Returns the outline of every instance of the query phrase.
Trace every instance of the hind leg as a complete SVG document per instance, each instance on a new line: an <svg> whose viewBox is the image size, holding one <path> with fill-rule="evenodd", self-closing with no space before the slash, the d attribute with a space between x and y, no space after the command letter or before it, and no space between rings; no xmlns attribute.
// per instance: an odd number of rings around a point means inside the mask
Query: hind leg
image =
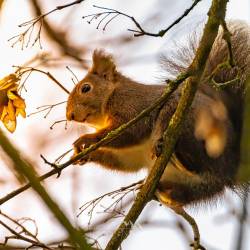
<svg viewBox="0 0 250 250"><path fill-rule="evenodd" d="M184 207L170 207L175 213L179 215L189 223L189 224L192 228L194 237L194 241L191 245L191 247L195 250L205 250L205 249L200 243L200 235L198 226L194 218L187 213L183 208Z"/></svg>
<svg viewBox="0 0 250 250"><path fill-rule="evenodd" d="M187 221L188 223L192 228L193 233L194 237L194 241L190 246L195 250L205 250L205 249L200 243L200 235L198 226L194 218L191 216L184 210L183 205L171 199L171 195L168 195L168 193L171 194L171 190L163 192L157 190L156 195L157 199L163 204L172 209L176 214L180 215L183 219Z"/></svg>

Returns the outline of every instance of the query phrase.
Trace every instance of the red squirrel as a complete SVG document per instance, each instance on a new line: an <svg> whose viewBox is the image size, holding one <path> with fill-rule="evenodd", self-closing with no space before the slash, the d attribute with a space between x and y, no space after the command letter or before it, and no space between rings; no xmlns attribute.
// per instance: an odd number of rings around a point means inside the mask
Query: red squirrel
<svg viewBox="0 0 250 250"><path fill-rule="evenodd" d="M172 156L159 183L156 195L159 201L173 208L182 207L186 205L199 203L216 197L224 191L226 187L235 189L237 184L235 179L240 161L240 147L244 105L245 82L250 73L250 29L248 25L239 21L228 22L228 27L231 33L232 51L236 67L225 67L215 72L216 67L228 59L228 49L221 30L218 34L207 62L203 78L195 97ZM113 57L100 50L95 50L93 54L93 65L87 74L74 88L68 98L66 115L68 120L72 120L89 125L97 129L95 133L82 135L74 144L77 153L84 145L89 145L96 142L102 138L109 132L130 120L160 97L164 90L166 84L152 85L145 85L137 82L125 76L117 70ZM157 156L156 144L161 139L163 132L167 127L168 123L176 108L179 98L182 84L160 109L154 111L127 130L118 138L88 155L85 162L95 162L108 169L124 172L135 172L143 168L149 169L153 166ZM175 59L165 59L165 70L178 74L184 71L192 60L192 56L195 52L195 46L188 44ZM234 84L230 84L219 90L214 87L215 83L219 85L233 80L237 79Z"/></svg>

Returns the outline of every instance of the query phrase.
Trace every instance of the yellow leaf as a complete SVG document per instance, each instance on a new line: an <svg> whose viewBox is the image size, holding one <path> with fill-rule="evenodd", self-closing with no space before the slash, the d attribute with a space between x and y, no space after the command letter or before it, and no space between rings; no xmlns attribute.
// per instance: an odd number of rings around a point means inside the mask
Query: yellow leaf
<svg viewBox="0 0 250 250"><path fill-rule="evenodd" d="M11 74L5 77L0 80L0 90L3 90L9 88L12 84L14 88L19 79L17 78L15 74Z"/></svg>
<svg viewBox="0 0 250 250"><path fill-rule="evenodd" d="M2 107L7 104L8 100L8 98L6 94L6 91L1 91L0 89L0 107Z"/></svg>
<svg viewBox="0 0 250 250"><path fill-rule="evenodd" d="M8 106L4 106L3 109L1 116L1 120L3 121L4 117L8 114L7 107Z"/></svg>
<svg viewBox="0 0 250 250"><path fill-rule="evenodd" d="M4 124L4 125L9 131L13 133L15 131L16 127L16 118L19 114L23 117L25 118L26 116L25 108L26 108L25 100L18 94L18 89L19 79L15 74L11 74L1 79L0 80L0 119Z"/></svg>
<svg viewBox="0 0 250 250"><path fill-rule="evenodd" d="M9 116L11 120L14 120L15 118L15 109L13 104L11 100L9 100L7 110Z"/></svg>
<svg viewBox="0 0 250 250"><path fill-rule="evenodd" d="M13 133L15 131L16 127L16 119L12 120L12 118L11 120L8 114L3 120L3 123L5 127L6 127L9 132Z"/></svg>
<svg viewBox="0 0 250 250"><path fill-rule="evenodd" d="M14 91L8 90L7 93L8 98L12 100L14 100L18 98L20 97L15 93L12 92Z"/></svg>
<svg viewBox="0 0 250 250"><path fill-rule="evenodd" d="M1 85L0 86L0 90L5 90L12 86L14 84L12 82L8 83L9 82L6 82Z"/></svg>
<svg viewBox="0 0 250 250"><path fill-rule="evenodd" d="M16 84L11 84L13 85L9 90L9 91L16 92L17 92L18 88L18 85Z"/></svg>
<svg viewBox="0 0 250 250"><path fill-rule="evenodd" d="M19 114L24 118L26 118L26 114L25 109L17 108L16 111L16 118Z"/></svg>
<svg viewBox="0 0 250 250"><path fill-rule="evenodd" d="M18 98L14 100L13 99L13 103L16 108L25 109L26 107L26 105L24 99L22 99L22 98L18 96Z"/></svg>

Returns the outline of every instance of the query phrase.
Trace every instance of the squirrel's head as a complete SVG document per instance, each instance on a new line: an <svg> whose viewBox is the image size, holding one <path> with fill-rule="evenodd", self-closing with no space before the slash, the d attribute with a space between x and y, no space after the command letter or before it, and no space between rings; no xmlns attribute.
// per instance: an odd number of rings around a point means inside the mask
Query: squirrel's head
<svg viewBox="0 0 250 250"><path fill-rule="evenodd" d="M93 54L93 63L91 68L87 74L74 88L70 94L67 103L66 115L68 120L73 120L79 122L86 123L94 127L98 128L102 128L107 126L109 117L108 116L106 106L107 108L107 103L115 88L116 82L115 78L117 73L116 68L111 55L107 55L101 50L95 50Z"/></svg>

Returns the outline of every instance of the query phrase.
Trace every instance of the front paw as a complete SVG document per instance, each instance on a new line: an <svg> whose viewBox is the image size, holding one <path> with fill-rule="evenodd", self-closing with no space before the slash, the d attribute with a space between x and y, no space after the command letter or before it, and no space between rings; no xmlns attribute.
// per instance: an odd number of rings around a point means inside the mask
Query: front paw
<svg viewBox="0 0 250 250"><path fill-rule="evenodd" d="M160 138L156 143L154 149L154 154L157 156L155 157L159 157L162 153L163 143L163 138Z"/></svg>
<svg viewBox="0 0 250 250"><path fill-rule="evenodd" d="M83 165L88 162L89 158L89 155L87 155L82 158L74 162L73 165ZM78 155L78 154L82 152L83 148L84 147L74 147L74 153L72 157L70 158L73 159Z"/></svg>
<svg viewBox="0 0 250 250"><path fill-rule="evenodd" d="M98 142L99 139L97 138L95 134L86 134L88 135L84 135L77 139L73 144L74 148L79 149L80 149L81 152L83 148L85 148L89 147L90 145L95 143ZM84 147L83 146L84 144Z"/></svg>

